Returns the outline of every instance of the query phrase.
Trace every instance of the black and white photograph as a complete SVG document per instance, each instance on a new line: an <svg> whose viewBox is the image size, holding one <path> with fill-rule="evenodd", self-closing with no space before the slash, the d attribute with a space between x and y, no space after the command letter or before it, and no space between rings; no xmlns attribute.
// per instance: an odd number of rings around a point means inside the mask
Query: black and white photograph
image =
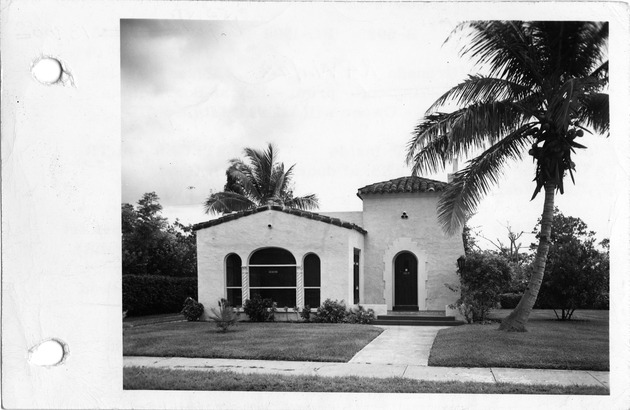
<svg viewBox="0 0 630 410"><path fill-rule="evenodd" d="M627 408L630 395L629 261L630 225L630 118L630 23L627 4L614 2L525 2L221 1L0 1L2 219L2 404L4 408L219 409L346 409Z"/></svg>
<svg viewBox="0 0 630 410"><path fill-rule="evenodd" d="M615 180L602 176L601 164L617 156L609 142L608 23L595 21L472 21L416 15L417 6L366 5L319 7L309 16L291 8L270 21L121 20L122 148L122 229L125 389L420 393L608 394L609 348L609 231ZM588 199L598 197L597 208Z"/></svg>

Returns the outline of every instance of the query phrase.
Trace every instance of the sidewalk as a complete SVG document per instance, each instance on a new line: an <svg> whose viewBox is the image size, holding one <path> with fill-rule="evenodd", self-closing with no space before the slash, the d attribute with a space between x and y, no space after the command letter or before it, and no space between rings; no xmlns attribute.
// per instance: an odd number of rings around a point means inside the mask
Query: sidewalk
<svg viewBox="0 0 630 410"><path fill-rule="evenodd" d="M255 373L292 375L345 376L372 377L378 378L397 377L419 380L436 381L450 381L496 383L545 384L564 385L591 385L609 387L609 372L592 371L494 368L475 368L431 367L419 365L392 364L344 363L258 360L223 359L148 357L147 357L124 356L123 361L125 367L135 366L157 368L167 368L179 370L220 371L227 370L242 374Z"/></svg>
<svg viewBox="0 0 630 410"><path fill-rule="evenodd" d="M408 365L427 366L431 348L438 331L447 327L433 326L391 326L377 325L384 330L381 334L369 343L352 358L348 363L382 364L397 365Z"/></svg>

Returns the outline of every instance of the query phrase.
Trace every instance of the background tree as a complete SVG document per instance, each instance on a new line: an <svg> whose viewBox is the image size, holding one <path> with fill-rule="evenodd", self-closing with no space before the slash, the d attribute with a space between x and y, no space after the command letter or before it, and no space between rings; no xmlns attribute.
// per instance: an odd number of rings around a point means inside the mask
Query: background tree
<svg viewBox="0 0 630 410"><path fill-rule="evenodd" d="M205 213L226 213L250 209L265 205L279 205L285 207L309 210L318 208L318 198L313 194L299 197L295 197L291 183L294 165L285 170L284 163L276 163L276 149L272 144L268 144L267 150L258 150L250 148L244 148L246 161L239 159L230 159L230 165L226 172L227 181L223 192L212 193L205 202Z"/></svg>
<svg viewBox="0 0 630 410"><path fill-rule="evenodd" d="M581 219L563 215L556 207L551 230L550 248L545 271L545 276L540 290L539 303L541 307L554 309L557 317L561 320L569 320L576 309L601 307L608 293L609 273L609 260L607 248L600 252L595 245L595 233L588 230L587 226ZM560 310L560 316L556 311Z"/></svg>
<svg viewBox="0 0 630 410"><path fill-rule="evenodd" d="M154 191L143 195L135 208L130 204L122 204L122 235L123 275L157 275L187 277L196 277L196 237L191 225L185 226L177 220L173 224L169 224L168 220L160 215L162 208L159 202L159 198Z"/></svg>
<svg viewBox="0 0 630 410"><path fill-rule="evenodd" d="M460 24L453 33L468 30L470 43L460 51L486 70L488 74L472 75L440 97L427 111L424 118L416 128L407 150L407 162L413 165L412 174L439 172L456 157L466 157L481 152L456 173L441 197L438 207L438 217L447 233L454 234L463 224L492 185L496 184L507 161L521 159L527 151L535 162L535 187L532 199L543 189L545 193L541 223L540 239L529 284L519 304L501 324L500 329L511 331L523 331L535 302L542 282L548 250L555 191L564 192L563 179L567 171L572 177L575 166L571 156L577 149L586 147L576 141L589 127L600 133L607 133L609 125L609 100L605 90L608 84L607 41L609 24L600 22L506 21L472 21ZM452 112L440 112L442 108L454 104L460 107Z"/></svg>
<svg viewBox="0 0 630 410"><path fill-rule="evenodd" d="M462 230L462 236L465 254L468 255L474 252L481 251L477 243L477 239L476 234L478 233L472 230L475 228L470 227L469 223L465 223Z"/></svg>

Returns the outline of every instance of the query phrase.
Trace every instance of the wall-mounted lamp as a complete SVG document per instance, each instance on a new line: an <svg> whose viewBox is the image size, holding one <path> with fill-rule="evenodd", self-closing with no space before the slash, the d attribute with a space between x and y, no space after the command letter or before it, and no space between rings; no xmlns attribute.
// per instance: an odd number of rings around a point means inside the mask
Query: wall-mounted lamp
<svg viewBox="0 0 630 410"><path fill-rule="evenodd" d="M406 212L403 212L401 216L402 219L408 219L408 214L407 216Z"/></svg>

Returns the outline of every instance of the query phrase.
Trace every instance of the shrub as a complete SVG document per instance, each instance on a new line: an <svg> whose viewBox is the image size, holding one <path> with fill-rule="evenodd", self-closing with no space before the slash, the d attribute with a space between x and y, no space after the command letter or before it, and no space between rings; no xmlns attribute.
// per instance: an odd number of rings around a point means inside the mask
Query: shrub
<svg viewBox="0 0 630 410"><path fill-rule="evenodd" d="M310 322L311 313L310 310L311 309L309 305L306 305L302 310L300 314L301 318L305 321L303 322Z"/></svg>
<svg viewBox="0 0 630 410"><path fill-rule="evenodd" d="M475 252L465 256L460 257L457 261L458 268L457 272L460 278L460 287L461 295L455 305L465 317L468 323L477 322L485 322L489 310L497 306L501 290L507 286L511 279L510 268L505 259L488 252Z"/></svg>
<svg viewBox="0 0 630 410"><path fill-rule="evenodd" d="M192 298L191 297L187 297L184 303L183 308L181 312L188 321L198 321L202 314L203 314L204 308L203 304L199 303Z"/></svg>
<svg viewBox="0 0 630 410"><path fill-rule="evenodd" d="M606 301L602 296L608 292L609 272L609 265L608 256L594 248L592 241L581 241L575 238L569 238L562 242L558 241L550 246L549 255L545 269L545 273L538 297L541 307L561 311L557 319L564 320L570 320L574 311L578 309L592 309L601 301Z"/></svg>
<svg viewBox="0 0 630 410"><path fill-rule="evenodd" d="M502 309L515 309L520 300L522 296L522 294L514 293L505 293L500 295L499 294L500 304Z"/></svg>
<svg viewBox="0 0 630 410"><path fill-rule="evenodd" d="M276 308L275 307L275 303L270 299L262 299L259 295L255 294L251 299L247 299L244 304L243 307L244 312L248 315L250 321L255 322L260 322L273 321Z"/></svg>
<svg viewBox="0 0 630 410"><path fill-rule="evenodd" d="M326 299L318 308L315 318L317 322L324 323L339 323L343 322L347 315L346 307L343 301L339 302L336 300Z"/></svg>
<svg viewBox="0 0 630 410"><path fill-rule="evenodd" d="M593 306L593 309L605 310L609 310L609 293L602 293L598 298L596 302Z"/></svg>
<svg viewBox="0 0 630 410"><path fill-rule="evenodd" d="M296 321L299 321L300 315L300 311L298 306L294 306L293 309L293 310L296 315Z"/></svg>
<svg viewBox="0 0 630 410"><path fill-rule="evenodd" d="M197 277L192 278L188 277L184 278L163 276L145 275L123 275L122 280L123 302L123 310L127 310L127 316L133 316L168 313L178 313L182 310L182 305L188 296L197 295Z"/></svg>
<svg viewBox="0 0 630 410"><path fill-rule="evenodd" d="M222 298L218 303L219 308L218 312L215 308L210 308L210 312L208 315L209 319L215 322L222 332L227 332L228 328L236 323L238 319L238 314L234 310L232 306L226 301L228 300Z"/></svg>
<svg viewBox="0 0 630 410"><path fill-rule="evenodd" d="M350 309L346 318L346 323L364 324L368 324L372 323L375 319L375 314L372 308L366 310L363 306L359 305L356 309Z"/></svg>

